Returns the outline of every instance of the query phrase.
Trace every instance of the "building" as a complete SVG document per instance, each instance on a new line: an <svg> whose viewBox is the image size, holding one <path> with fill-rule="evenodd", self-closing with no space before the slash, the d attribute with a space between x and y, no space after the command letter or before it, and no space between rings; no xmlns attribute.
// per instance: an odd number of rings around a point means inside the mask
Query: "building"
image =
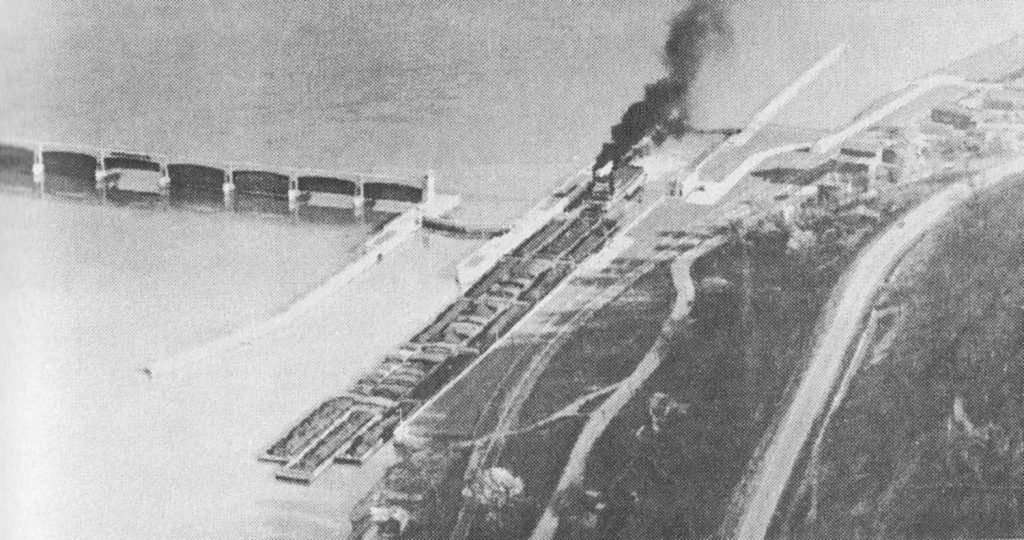
<svg viewBox="0 0 1024 540"><path fill-rule="evenodd" d="M1024 110L1024 92L1020 91L1003 89L1005 90L992 90L985 94L981 102L981 108L992 110L1001 110L1005 111Z"/></svg>
<svg viewBox="0 0 1024 540"><path fill-rule="evenodd" d="M879 180L880 169L887 149L891 149L891 144L887 141L877 132L869 132L861 136L850 140L841 146L836 159L836 164L826 180L843 187L847 191L853 193L860 193L865 191Z"/></svg>
<svg viewBox="0 0 1024 540"><path fill-rule="evenodd" d="M774 183L801 186L807 186L819 180L833 169L836 162L821 154L814 152L790 152L770 157L762 163L760 168L752 172L752 176Z"/></svg>
<svg viewBox="0 0 1024 540"><path fill-rule="evenodd" d="M953 104L948 104L933 108L930 117L933 122L949 125L957 129L966 130L976 127L976 122L970 110L959 105Z"/></svg>

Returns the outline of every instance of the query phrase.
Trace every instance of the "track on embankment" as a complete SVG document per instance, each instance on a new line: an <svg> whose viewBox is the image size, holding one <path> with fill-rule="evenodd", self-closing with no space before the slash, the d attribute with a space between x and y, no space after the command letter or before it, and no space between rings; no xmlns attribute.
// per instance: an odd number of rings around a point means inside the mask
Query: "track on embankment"
<svg viewBox="0 0 1024 540"><path fill-rule="evenodd" d="M815 423L827 406L835 385L843 373L845 361L863 326L864 319L878 290L903 255L955 208L979 190L986 189L1024 171L1024 157L983 172L970 179L950 186L922 203L868 246L859 256L834 292L829 311L822 320L827 322L815 343L808 365L787 411L763 454L754 460L753 472L740 487L736 522L724 524L722 532L727 536L741 538L763 538L768 534L774 515L802 449L811 436Z"/></svg>

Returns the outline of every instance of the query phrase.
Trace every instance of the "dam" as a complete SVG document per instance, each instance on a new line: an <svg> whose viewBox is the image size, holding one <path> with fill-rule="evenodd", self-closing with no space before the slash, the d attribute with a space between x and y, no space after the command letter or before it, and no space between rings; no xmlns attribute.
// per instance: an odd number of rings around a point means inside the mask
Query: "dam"
<svg viewBox="0 0 1024 540"><path fill-rule="evenodd" d="M429 172L402 177L373 174L296 168L270 167L254 164L176 159L157 154L54 143L17 141L0 143L0 186L44 196L49 195L92 199L120 204L145 204L153 206L190 206L254 212L287 213L317 221L338 210L340 200L357 216L361 216L378 203L433 207L437 200L433 174Z"/></svg>

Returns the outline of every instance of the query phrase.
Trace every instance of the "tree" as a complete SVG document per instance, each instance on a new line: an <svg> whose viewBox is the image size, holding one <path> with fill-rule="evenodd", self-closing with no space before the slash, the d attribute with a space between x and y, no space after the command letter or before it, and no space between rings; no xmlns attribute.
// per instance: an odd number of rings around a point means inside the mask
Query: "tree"
<svg viewBox="0 0 1024 540"><path fill-rule="evenodd" d="M505 468L493 467L478 472L471 482L466 487L463 491L463 496L472 500L484 507L487 512L487 521L502 523L509 511L522 501L524 489L524 482Z"/></svg>

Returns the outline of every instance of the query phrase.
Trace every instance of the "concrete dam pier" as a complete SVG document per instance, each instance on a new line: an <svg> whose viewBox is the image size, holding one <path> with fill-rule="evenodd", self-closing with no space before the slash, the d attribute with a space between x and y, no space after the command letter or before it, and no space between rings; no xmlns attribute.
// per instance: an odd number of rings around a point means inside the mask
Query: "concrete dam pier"
<svg viewBox="0 0 1024 540"><path fill-rule="evenodd" d="M256 165L177 160L154 154L51 143L25 142L0 142L0 186L32 192L40 196L53 195L94 199L122 204L139 203L161 205L212 207L232 210L277 213L308 217L315 221L347 205L357 217L379 202L432 206L435 198L434 178L431 173L411 174L407 177L292 168L276 168Z"/></svg>

